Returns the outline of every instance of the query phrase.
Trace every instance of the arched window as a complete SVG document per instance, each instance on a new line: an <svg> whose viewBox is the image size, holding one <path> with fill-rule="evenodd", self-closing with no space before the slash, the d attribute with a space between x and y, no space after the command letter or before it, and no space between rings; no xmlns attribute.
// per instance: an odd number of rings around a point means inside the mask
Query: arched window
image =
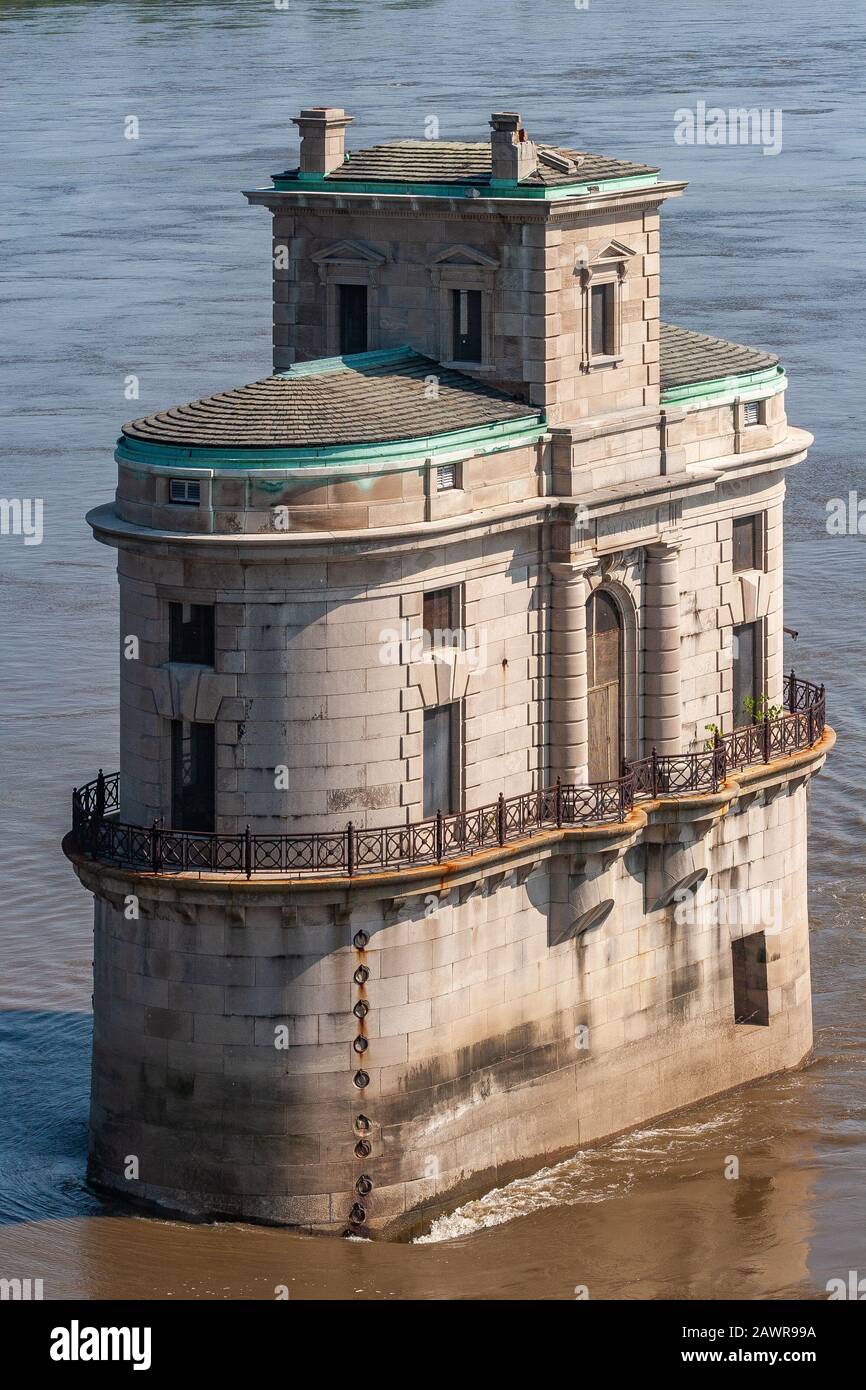
<svg viewBox="0 0 866 1390"><path fill-rule="evenodd" d="M620 612L610 595L603 590L596 590L590 597L587 604L588 722L589 781L606 781L620 776L623 753L622 726L622 671L623 632Z"/></svg>

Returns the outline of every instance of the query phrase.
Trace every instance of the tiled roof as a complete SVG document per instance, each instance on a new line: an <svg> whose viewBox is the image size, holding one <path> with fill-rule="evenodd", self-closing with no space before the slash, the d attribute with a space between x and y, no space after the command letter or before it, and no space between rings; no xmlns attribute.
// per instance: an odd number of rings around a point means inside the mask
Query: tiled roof
<svg viewBox="0 0 866 1390"><path fill-rule="evenodd" d="M122 426L124 435L132 439L180 447L317 449L329 446L372 444L414 439L536 417L539 411L505 393L406 348L298 364L288 372L149 415ZM660 324L661 390L754 372L777 365L776 355L664 323ZM436 378L436 393L426 390L429 378Z"/></svg>
<svg viewBox="0 0 866 1390"><path fill-rule="evenodd" d="M311 448L420 438L469 428L538 417L538 411L508 395L406 348L299 364L287 372L142 418L122 426L124 435L145 442L200 448ZM424 388L431 377L437 381L435 394Z"/></svg>
<svg viewBox="0 0 866 1390"><path fill-rule="evenodd" d="M660 323L660 383L662 391L676 387L759 371L777 365L779 358L774 354L665 323Z"/></svg>
<svg viewBox="0 0 866 1390"><path fill-rule="evenodd" d="M348 160L328 175L328 181L374 181L453 184L468 183L487 184L491 176L491 142L410 141L406 140L381 144L368 149L351 151ZM552 186L590 182L619 177L658 173L659 169L602 155L541 145L538 170L520 182L529 186ZM567 171L544 162L545 149L577 166Z"/></svg>

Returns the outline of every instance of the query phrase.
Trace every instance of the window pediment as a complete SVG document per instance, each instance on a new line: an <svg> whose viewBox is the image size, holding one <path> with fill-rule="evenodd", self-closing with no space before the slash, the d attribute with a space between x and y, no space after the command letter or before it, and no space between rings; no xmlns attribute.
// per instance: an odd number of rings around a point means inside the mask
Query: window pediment
<svg viewBox="0 0 866 1390"><path fill-rule="evenodd" d="M454 244L440 251L431 261L431 266L442 270L450 267L461 268L474 268L488 270L495 270L499 268L499 261L477 248L464 244Z"/></svg>
<svg viewBox="0 0 866 1390"><path fill-rule="evenodd" d="M312 254L311 258L324 288L324 351L331 355L371 350L378 346L378 304L380 271L387 261L386 255L362 241L344 238ZM367 344L362 348L353 345L347 349L343 340L356 334ZM345 292L353 287L364 287L361 298L350 299Z"/></svg>
<svg viewBox="0 0 866 1390"><path fill-rule="evenodd" d="M372 266L383 265L386 259L384 254L360 241L343 239L313 254L311 260L321 268L319 269L351 263Z"/></svg>
<svg viewBox="0 0 866 1390"><path fill-rule="evenodd" d="M317 268L320 281L331 288L330 293L335 282L347 280L351 282L368 284L372 288L378 284L380 268L386 263L386 255L361 241L349 239L342 239L313 254L310 259ZM329 319L333 319L335 311L333 305L329 309ZM333 338L333 323L328 337Z"/></svg>
<svg viewBox="0 0 866 1390"><path fill-rule="evenodd" d="M614 266L625 262L636 254L635 250L616 240L606 240L596 244L595 248L590 248L590 253L586 264L591 267L603 267L607 265Z"/></svg>
<svg viewBox="0 0 866 1390"><path fill-rule="evenodd" d="M586 275L607 270L616 270L622 275L625 271L627 261L637 254L635 250L616 240L607 239L597 243L592 247L579 247L575 266L575 273Z"/></svg>

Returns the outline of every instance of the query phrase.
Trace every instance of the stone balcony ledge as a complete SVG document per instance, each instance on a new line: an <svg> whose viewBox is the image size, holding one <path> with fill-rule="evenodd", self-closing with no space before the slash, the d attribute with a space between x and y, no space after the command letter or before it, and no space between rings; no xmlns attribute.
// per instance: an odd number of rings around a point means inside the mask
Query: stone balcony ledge
<svg viewBox="0 0 866 1390"><path fill-rule="evenodd" d="M827 725L812 746L736 771L714 790L644 798L620 819L576 825L543 826L502 843L415 864L388 865L354 872L281 872L258 869L248 875L242 868L221 870L164 868L156 873L149 868L94 855L83 848L73 829L65 836L62 847L84 885L95 893L121 901L135 884L147 897L174 897L179 890L187 901L190 891L229 893L284 896L287 888L314 901L316 895L333 900L335 890L353 896L367 890L380 897L388 889L400 897L432 892L445 893L493 876L528 869L537 862L564 854L578 862L609 854L618 857L653 829L689 826L699 834L728 812L740 798L809 778L819 771L837 739L834 730Z"/></svg>

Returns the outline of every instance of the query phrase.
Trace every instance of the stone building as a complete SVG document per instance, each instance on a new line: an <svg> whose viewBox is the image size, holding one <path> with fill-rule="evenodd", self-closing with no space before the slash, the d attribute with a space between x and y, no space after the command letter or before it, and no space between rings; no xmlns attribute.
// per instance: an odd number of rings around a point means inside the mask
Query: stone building
<svg viewBox="0 0 866 1390"><path fill-rule="evenodd" d="M807 786L834 739L825 723L823 688L784 673L782 551L785 470L803 460L811 437L786 421L784 372L774 355L660 321L660 208L685 187L650 167L530 141L515 112L493 114L489 142L401 141L345 154L346 113L318 107L300 112L300 165L245 196L272 214L274 371L268 378L125 424L118 446L117 500L89 514L96 539L117 549L121 610L121 769L77 791L66 850L97 903L90 1175L95 1183L177 1212L288 1223L326 1232L406 1232L467 1194L660 1114L804 1060L811 1044L806 868Z"/></svg>

